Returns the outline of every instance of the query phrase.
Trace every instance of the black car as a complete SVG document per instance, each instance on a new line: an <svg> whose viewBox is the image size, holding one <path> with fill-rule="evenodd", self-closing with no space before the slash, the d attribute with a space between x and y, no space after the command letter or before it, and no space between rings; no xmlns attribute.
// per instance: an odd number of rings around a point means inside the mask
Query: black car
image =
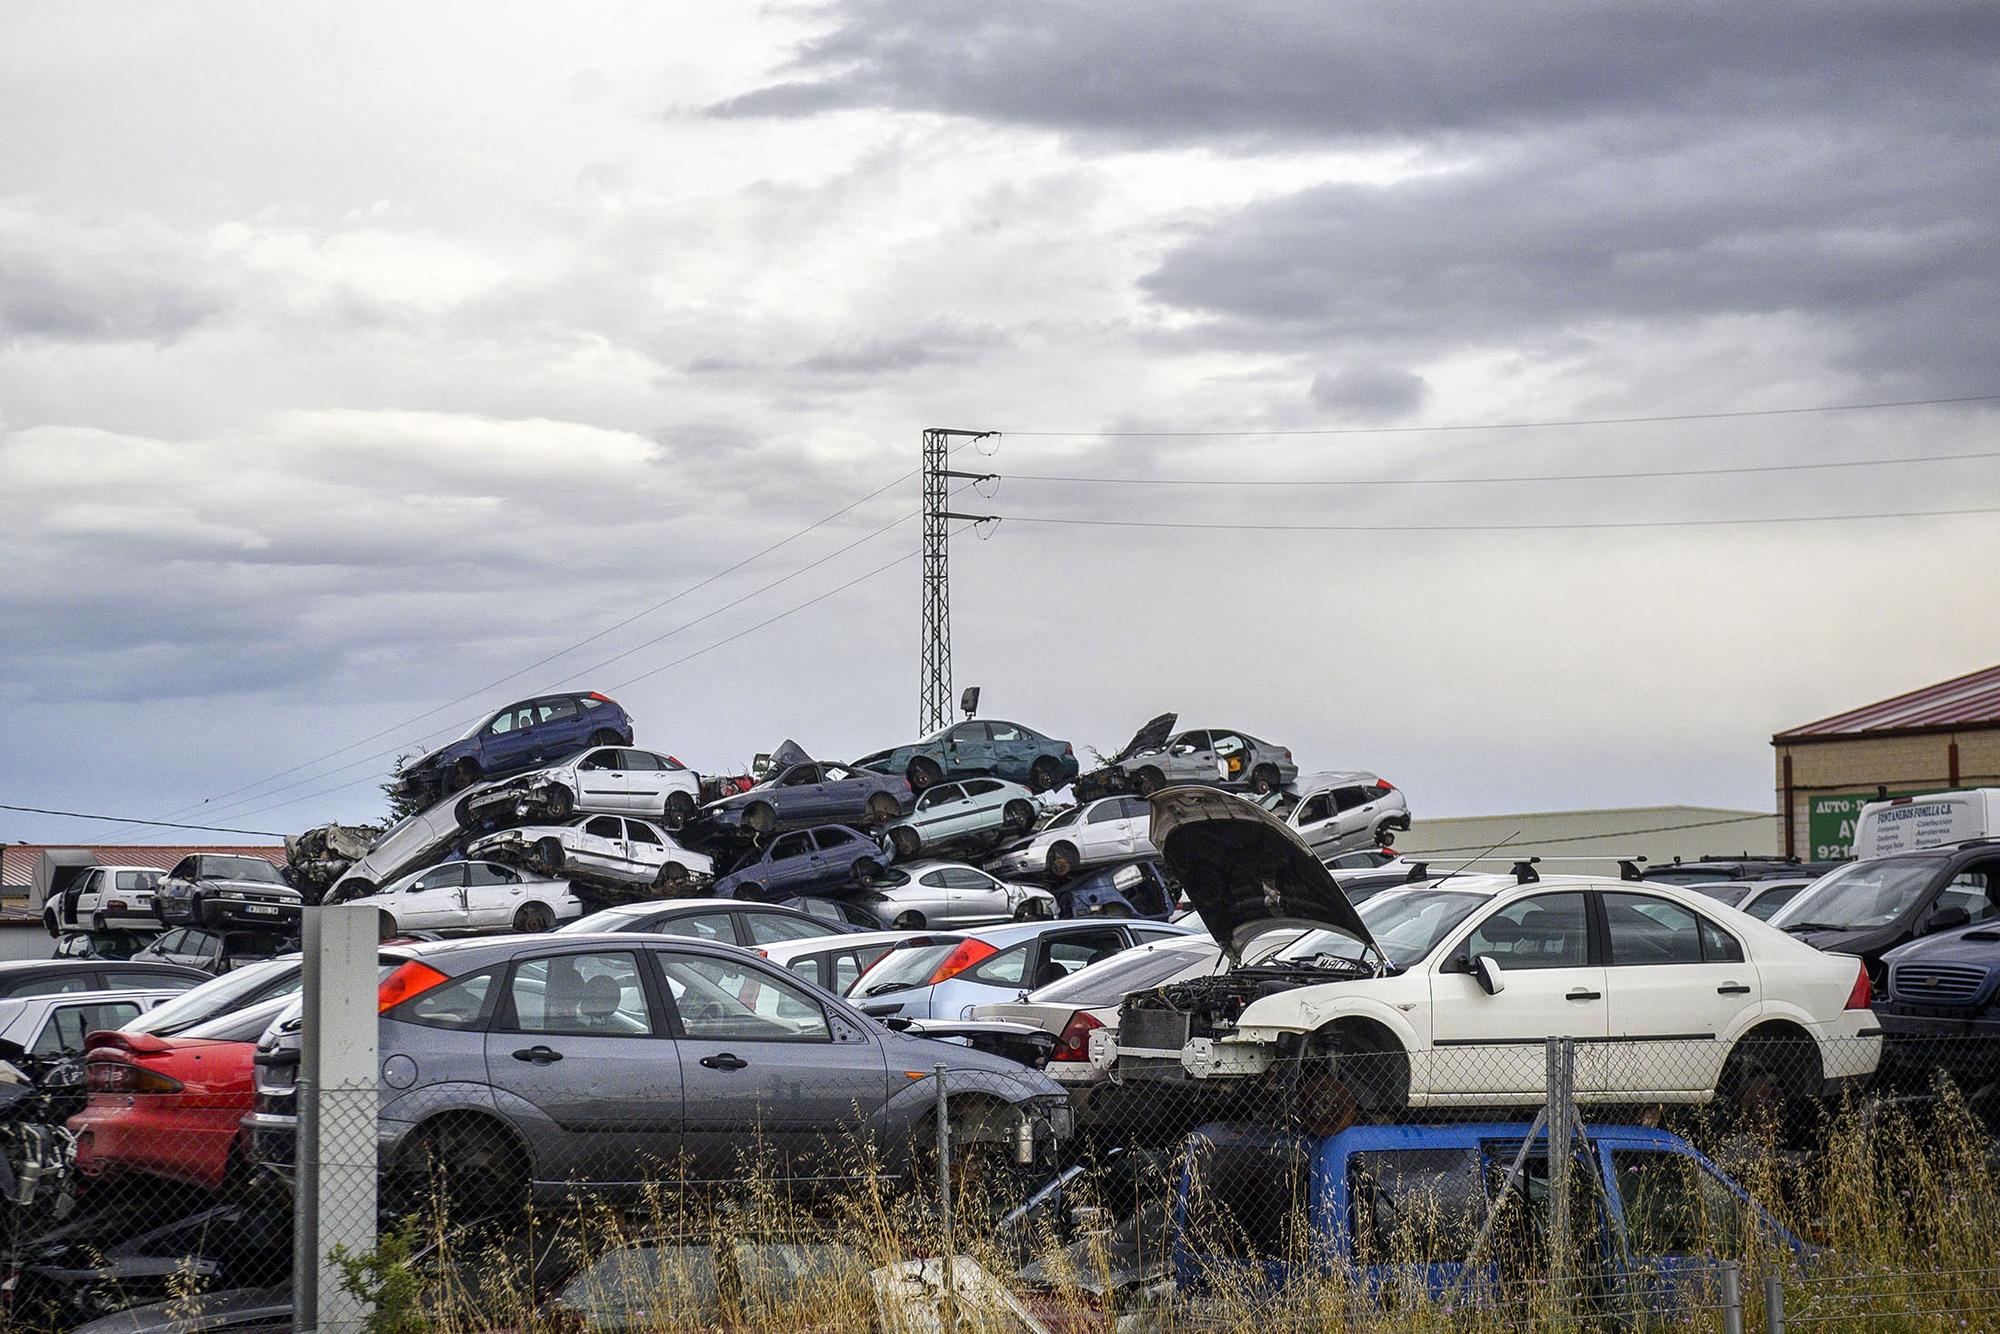
<svg viewBox="0 0 2000 1334"><path fill-rule="evenodd" d="M161 961L200 970L204 976L217 975L247 964L271 959L298 949L296 938L285 933L250 930L221 931L200 927L170 928L133 956L135 960Z"/></svg>
<svg viewBox="0 0 2000 1334"><path fill-rule="evenodd" d="M142 989L184 989L208 980L207 973L171 962L136 959L130 960L98 959L59 959L0 963L0 999L74 993L96 990Z"/></svg>
<svg viewBox="0 0 2000 1334"><path fill-rule="evenodd" d="M301 893L286 883L273 863L259 857L232 854L198 853L183 857L154 891L154 912L164 926L182 922L204 926L267 924L295 928L300 921L303 902Z"/></svg>
<svg viewBox="0 0 2000 1334"><path fill-rule="evenodd" d="M671 935L753 948L777 941L805 939L868 928L775 905L728 899L692 899L688 900L660 900L609 907L559 927L554 934L625 932Z"/></svg>
<svg viewBox="0 0 2000 1334"><path fill-rule="evenodd" d="M2000 840L1982 839L1960 844L1901 853L1847 863L1818 879L1769 920L1772 924L1820 950L1862 956L1878 989L1885 984L1882 960L1884 953L1912 939L1984 923L2000 914Z"/></svg>
<svg viewBox="0 0 2000 1334"><path fill-rule="evenodd" d="M1831 861L1807 862L1794 858L1760 858L1747 856L1739 857L1703 857L1693 860L1676 859L1670 863L1645 867L1642 871L1642 879L1681 885L1693 885L1729 881L1816 877L1836 869L1845 863Z"/></svg>

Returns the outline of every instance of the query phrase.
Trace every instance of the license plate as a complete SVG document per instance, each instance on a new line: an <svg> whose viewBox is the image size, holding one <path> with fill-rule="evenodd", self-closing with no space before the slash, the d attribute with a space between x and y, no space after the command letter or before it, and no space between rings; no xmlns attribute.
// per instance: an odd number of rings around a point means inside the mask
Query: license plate
<svg viewBox="0 0 2000 1334"><path fill-rule="evenodd" d="M245 906L247 913L260 914L277 915L279 909L275 906L251 904Z"/></svg>

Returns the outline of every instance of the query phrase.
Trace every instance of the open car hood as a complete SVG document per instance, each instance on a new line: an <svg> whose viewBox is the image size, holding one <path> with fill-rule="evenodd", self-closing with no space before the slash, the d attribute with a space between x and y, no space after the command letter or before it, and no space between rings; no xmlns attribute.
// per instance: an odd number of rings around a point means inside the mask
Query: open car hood
<svg viewBox="0 0 2000 1334"><path fill-rule="evenodd" d="M1166 789L1152 796L1151 838L1171 873L1178 879L1203 923L1235 962L1251 938L1274 929L1335 929L1355 938L1381 958L1382 953L1343 890L1305 842L1282 821L1238 796L1211 787L1181 786Z"/></svg>
<svg viewBox="0 0 2000 1334"><path fill-rule="evenodd" d="M1115 765L1137 754L1155 752L1161 749L1172 734L1179 715L1170 711L1156 717L1142 726L1124 748L1104 761L1105 765Z"/></svg>
<svg viewBox="0 0 2000 1334"><path fill-rule="evenodd" d="M787 738L769 755L773 773L779 772L792 765L809 762L813 758L794 740Z"/></svg>

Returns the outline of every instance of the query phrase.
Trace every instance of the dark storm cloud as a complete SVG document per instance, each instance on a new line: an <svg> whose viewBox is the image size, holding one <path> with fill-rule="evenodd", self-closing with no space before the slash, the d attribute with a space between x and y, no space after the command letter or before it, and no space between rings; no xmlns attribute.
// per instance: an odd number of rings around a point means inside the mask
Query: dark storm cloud
<svg viewBox="0 0 2000 1334"><path fill-rule="evenodd" d="M1352 141L1503 132L1605 117L1678 116L1719 119L1749 112L1887 101L1926 105L1991 94L1990 64L2000 39L2000 17L1978 0L1913 7L1903 3L1634 6L1620 3L1448 4L1370 7L1306 5L1277 0L1221 6L1199 0L1084 5L1056 2L992 5L975 0L859 0L823 10L829 25L797 51L784 78L712 108L725 116L796 116L849 106L934 111L1151 144L1275 140Z"/></svg>
<svg viewBox="0 0 2000 1334"><path fill-rule="evenodd" d="M1358 365L1316 375L1308 391L1314 405L1324 410L1357 417L1380 419L1408 415L1424 405L1429 393L1428 384L1422 376L1392 367L1376 365Z"/></svg>

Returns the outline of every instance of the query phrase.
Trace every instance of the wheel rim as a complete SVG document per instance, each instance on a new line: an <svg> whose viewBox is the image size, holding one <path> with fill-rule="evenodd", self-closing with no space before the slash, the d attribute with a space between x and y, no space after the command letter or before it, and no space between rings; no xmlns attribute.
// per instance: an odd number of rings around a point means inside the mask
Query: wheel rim
<svg viewBox="0 0 2000 1334"><path fill-rule="evenodd" d="M545 869L552 875L559 873L562 867L563 856L561 846L553 840L545 840L540 846L541 858Z"/></svg>
<svg viewBox="0 0 2000 1334"><path fill-rule="evenodd" d="M547 802L552 816L559 819L567 816L572 811L573 801L570 791L559 785L552 785L548 790Z"/></svg>
<svg viewBox="0 0 2000 1334"><path fill-rule="evenodd" d="M892 837L892 843L898 855L906 858L915 855L920 849L920 840L913 834L906 830L898 830Z"/></svg>
<svg viewBox="0 0 2000 1334"><path fill-rule="evenodd" d="M662 866L659 876L659 883L664 886L677 886L685 883L689 877L689 873L685 867L678 863L670 862Z"/></svg>
<svg viewBox="0 0 2000 1334"><path fill-rule="evenodd" d="M758 805L753 807L746 815L746 822L757 834L769 834L776 823L775 813L769 806Z"/></svg>
<svg viewBox="0 0 2000 1334"><path fill-rule="evenodd" d="M931 762L924 759L911 763L906 778L913 790L920 792L935 784L942 776L942 772Z"/></svg>
<svg viewBox="0 0 2000 1334"><path fill-rule="evenodd" d="M1050 854L1048 866L1051 874L1058 878L1065 878L1074 872L1074 863L1072 858L1066 851L1059 849Z"/></svg>

